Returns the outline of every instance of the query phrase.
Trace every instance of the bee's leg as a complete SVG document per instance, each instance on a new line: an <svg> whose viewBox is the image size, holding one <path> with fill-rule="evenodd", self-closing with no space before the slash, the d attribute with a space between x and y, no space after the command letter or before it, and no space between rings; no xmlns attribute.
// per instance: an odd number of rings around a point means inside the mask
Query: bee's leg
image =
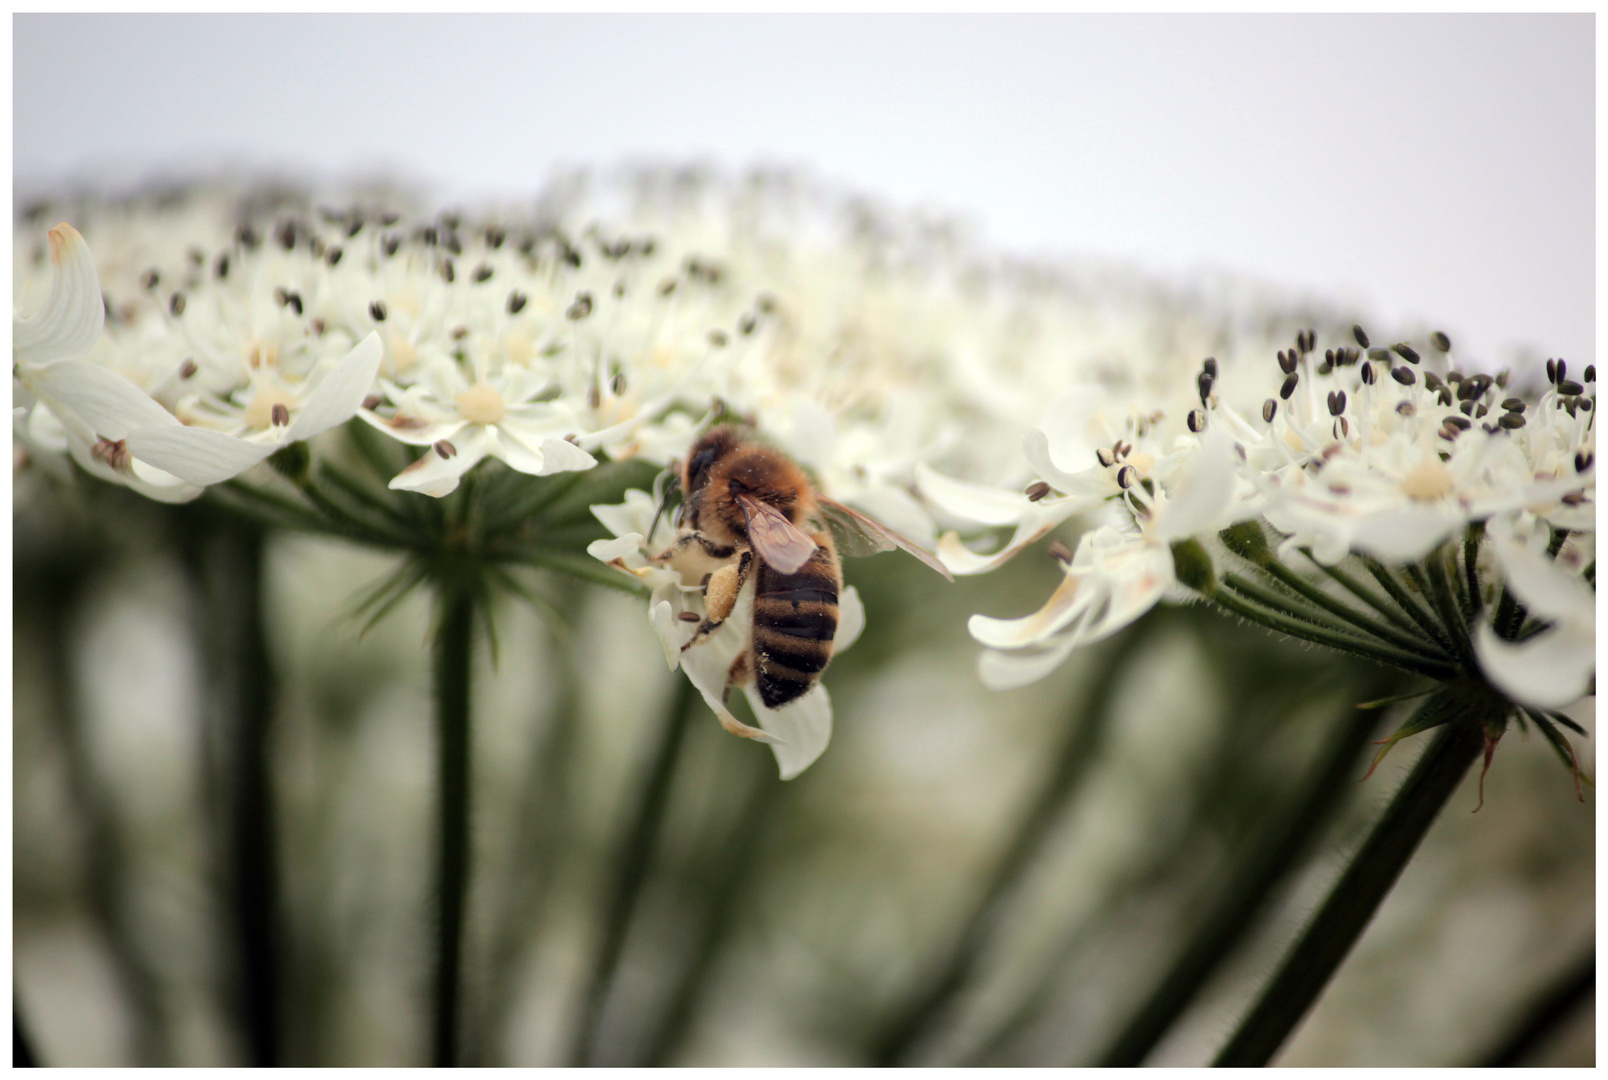
<svg viewBox="0 0 1608 1080"><path fill-rule="evenodd" d="M663 552L652 558L655 563L666 562L694 543L699 544L712 559L726 559L735 554L735 547L716 544L700 533L688 532L678 537L672 545Z"/></svg>
<svg viewBox="0 0 1608 1080"><path fill-rule="evenodd" d="M699 643L725 623L752 567L753 557L751 551L744 551L736 564L730 564L719 569L710 576L705 585L705 598L706 614L692 638L681 647L683 652Z"/></svg>

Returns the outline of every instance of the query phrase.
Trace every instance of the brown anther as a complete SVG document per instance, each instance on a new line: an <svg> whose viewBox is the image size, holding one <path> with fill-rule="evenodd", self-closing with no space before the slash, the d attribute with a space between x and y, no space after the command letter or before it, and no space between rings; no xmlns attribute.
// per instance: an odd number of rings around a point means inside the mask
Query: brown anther
<svg viewBox="0 0 1608 1080"><path fill-rule="evenodd" d="M443 459L449 459L456 456L458 452L455 446L449 440L443 439L433 443L433 450Z"/></svg>
<svg viewBox="0 0 1608 1080"><path fill-rule="evenodd" d="M287 426L290 422L290 413L287 405L283 403L277 403L272 406L270 413L271 424L276 427L282 427Z"/></svg>
<svg viewBox="0 0 1608 1080"><path fill-rule="evenodd" d="M112 469L127 474L132 474L132 458L128 451L125 440L112 440L102 437L91 447L92 459Z"/></svg>
<svg viewBox="0 0 1608 1080"><path fill-rule="evenodd" d="M377 408L382 404L384 399L381 395L375 394L370 394L363 399L361 406L363 409L371 411Z"/></svg>
<svg viewBox="0 0 1608 1080"><path fill-rule="evenodd" d="M691 611L683 611L678 614L677 618L681 621L691 623L696 623L702 621L702 616L695 612Z"/></svg>
<svg viewBox="0 0 1608 1080"><path fill-rule="evenodd" d="M179 369L179 375L181 379L188 379L193 377L199 370L198 364L191 358L187 358L181 365Z"/></svg>
<svg viewBox="0 0 1608 1080"><path fill-rule="evenodd" d="M1051 486L1043 481L1036 481L1026 489L1026 495L1029 501L1036 502L1041 500L1051 492Z"/></svg>
<svg viewBox="0 0 1608 1080"><path fill-rule="evenodd" d="M1056 537L1050 544L1047 550L1052 559L1065 565L1070 565L1075 552L1062 540Z"/></svg>

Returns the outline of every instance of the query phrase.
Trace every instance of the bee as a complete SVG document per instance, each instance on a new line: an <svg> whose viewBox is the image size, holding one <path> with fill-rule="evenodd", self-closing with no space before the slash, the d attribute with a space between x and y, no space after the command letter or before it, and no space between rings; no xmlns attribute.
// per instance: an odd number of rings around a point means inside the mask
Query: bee
<svg viewBox="0 0 1608 1080"><path fill-rule="evenodd" d="M933 555L901 535L819 493L801 467L780 450L744 436L732 426L710 428L690 449L677 477L685 496L677 518L677 540L655 560L668 563L685 576L700 575L705 583L705 614L684 652L725 624L748 577L755 576L755 592L748 648L733 662L727 686L744 685L751 675L766 708L780 708L809 691L830 661L838 622L842 581L838 547L828 524L839 528L848 554L868 554L901 547L952 581L950 573Z"/></svg>

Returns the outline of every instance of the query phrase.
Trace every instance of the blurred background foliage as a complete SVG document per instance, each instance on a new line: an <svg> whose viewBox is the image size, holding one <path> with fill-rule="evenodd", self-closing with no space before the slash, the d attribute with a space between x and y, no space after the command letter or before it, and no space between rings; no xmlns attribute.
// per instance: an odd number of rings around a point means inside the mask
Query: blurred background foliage
<svg viewBox="0 0 1608 1080"><path fill-rule="evenodd" d="M464 1055L471 1064L735 1065L1204 1063L1223 1042L1420 750L1410 741L1359 785L1371 747L1400 716L1352 706L1403 690L1395 676L1192 608L1164 608L1030 688L994 694L977 682L966 616L1032 610L1061 575L1042 545L997 573L948 585L899 554L846 564L868 612L866 635L829 670L837 726L829 752L797 781L781 783L769 752L723 734L683 679L670 675L638 599L565 578L537 581L561 620L513 599L496 606L496 661L481 637L474 688L472 872L465 953ZM328 539L257 531L203 503L169 508L79 477L68 483L19 473L14 516L14 954L18 1028L43 1064L416 1064L428 1059L434 792L428 594L414 593L365 634L354 610L364 588L395 568L393 559ZM1287 1065L1471 1065L1508 1052L1533 1065L1593 1063L1594 823L1544 741L1505 739L1478 812L1472 774L1312 1014L1276 1060ZM236 835L266 835L272 850L225 857ZM265 754L266 789L251 787L253 746ZM1582 766L1594 776L1593 743L1581 740ZM1571 714L1594 730L1591 698Z"/></svg>

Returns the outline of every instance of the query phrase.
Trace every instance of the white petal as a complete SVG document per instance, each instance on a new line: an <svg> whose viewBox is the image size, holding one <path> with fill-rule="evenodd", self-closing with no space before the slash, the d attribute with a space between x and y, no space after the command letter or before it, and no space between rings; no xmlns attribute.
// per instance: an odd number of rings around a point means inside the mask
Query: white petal
<svg viewBox="0 0 1608 1080"><path fill-rule="evenodd" d="M680 665L681 653L681 640L671 601L665 600L652 605L650 612L650 623L661 642L669 670L674 671Z"/></svg>
<svg viewBox="0 0 1608 1080"><path fill-rule="evenodd" d="M125 439L130 432L144 428L180 427L180 421L126 378L98 364L69 360L41 368L19 368L18 376L30 389L61 408L56 410L63 420L62 409L74 415L90 427L97 436L115 440Z"/></svg>
<svg viewBox="0 0 1608 1080"><path fill-rule="evenodd" d="M839 619L833 642L833 655L839 654L848 649L859 637L865 626L865 609L855 586L849 585L841 592L839 598Z"/></svg>
<svg viewBox="0 0 1608 1080"><path fill-rule="evenodd" d="M745 693L761 726L776 740L770 745L779 767L781 779L789 780L797 776L816 760L829 744L832 728L832 710L829 696L824 685L817 683L807 693L778 709L765 709L756 687L745 687Z"/></svg>
<svg viewBox="0 0 1608 1080"><path fill-rule="evenodd" d="M1035 504L1025 513L1012 538L1003 548L991 554L976 553L966 548L955 533L946 533L938 542L936 553L945 566L956 575L984 573L1001 565L1022 549L1040 538L1071 515L1096 504L1090 501L1069 497Z"/></svg>
<svg viewBox="0 0 1608 1080"><path fill-rule="evenodd" d="M366 410L358 410L357 415L379 431L398 441L414 446L430 446L442 439L453 440L469 423L456 415L451 418L409 427L398 426Z"/></svg>
<svg viewBox="0 0 1608 1080"><path fill-rule="evenodd" d="M1423 558L1465 525L1461 515L1456 515L1439 505L1409 505L1398 506L1390 511L1364 516L1354 521L1351 530L1351 547L1389 563L1404 563L1415 562Z"/></svg>
<svg viewBox="0 0 1608 1080"><path fill-rule="evenodd" d="M149 428L129 433L128 448L135 457L195 484L208 485L229 479L264 460L279 447L275 444L251 442L206 429L176 425L171 427Z"/></svg>
<svg viewBox="0 0 1608 1080"><path fill-rule="evenodd" d="M356 414L364 399L373 389L383 355L383 348L377 332L371 332L325 375L310 395L286 434L285 441L299 441L309 438L344 422Z"/></svg>
<svg viewBox="0 0 1608 1080"><path fill-rule="evenodd" d="M451 493L458 486L461 476L486 456L492 444L492 434L483 425L467 425L453 442L456 453L450 457L444 457L434 448L393 478L388 485L391 489L415 491L438 498Z"/></svg>
<svg viewBox="0 0 1608 1080"><path fill-rule="evenodd" d="M1235 488L1233 442L1226 432L1214 429L1204 436L1198 453L1186 468L1185 474L1156 523L1154 531L1157 538L1168 541L1182 538L1213 527L1229 507Z"/></svg>
<svg viewBox="0 0 1608 1080"><path fill-rule="evenodd" d="M1036 682L1053 672L1070 654L1079 642L1075 637L1068 635L1055 642L1053 646L1045 650L1022 653L1009 653L986 649L980 655L978 663L978 675L983 684L990 689L998 691L1013 689Z"/></svg>
<svg viewBox="0 0 1608 1080"><path fill-rule="evenodd" d="M964 519L992 526L1015 525L1034 504L1021 492L952 479L937 472L923 463L917 463L915 467L916 480L922 493L942 510Z"/></svg>
<svg viewBox="0 0 1608 1080"><path fill-rule="evenodd" d="M968 629L973 638L985 646L1002 649L1020 648L1041 642L1066 626L1089 609L1099 591L1098 582L1090 582L1081 576L1067 575L1039 610L1028 616L1015 619L1002 619L977 614L968 619Z"/></svg>
<svg viewBox="0 0 1608 1080"><path fill-rule="evenodd" d="M753 579L745 585L725 625L693 648L679 653L681 668L716 715L724 730L739 736L770 744L776 743L776 737L763 730L739 722L724 705L726 682L732 663L749 645L745 628L750 625L752 614ZM683 631L690 639L692 624L681 623L688 630Z"/></svg>
<svg viewBox="0 0 1608 1080"><path fill-rule="evenodd" d="M1595 593L1580 574L1569 572L1550 559L1517 543L1499 543L1494 546L1506 583L1532 614L1548 619L1569 619L1591 623L1593 619Z"/></svg>
<svg viewBox="0 0 1608 1080"><path fill-rule="evenodd" d="M70 224L60 223L49 232L52 268L51 288L44 307L32 317L13 319L13 363L47 364L83 355L94 345L102 333L105 311L101 290L93 258L83 237Z"/></svg>
<svg viewBox="0 0 1608 1080"><path fill-rule="evenodd" d="M1518 703L1557 710L1571 704L1586 694L1595 668L1594 635L1574 634L1568 627L1560 626L1536 635L1523 642L1513 643L1502 640L1488 624L1482 622L1477 631L1475 645L1481 668L1490 680Z"/></svg>
<svg viewBox="0 0 1608 1080"><path fill-rule="evenodd" d="M1024 455L1037 474L1054 488L1068 494L1092 494L1100 490L1112 491L1117 488L1109 470L1099 465L1091 454L1087 460L1095 460L1096 463L1076 471L1063 470L1052 457L1048 437L1039 429L1031 429L1023 436L1022 447Z"/></svg>
<svg viewBox="0 0 1608 1080"><path fill-rule="evenodd" d="M590 506L590 510L597 519L616 536L623 536L628 533L636 533L639 539L645 536L652 523L652 518L657 508L651 495L638 489L630 489L625 492L625 501L620 504L599 504Z"/></svg>
<svg viewBox="0 0 1608 1080"><path fill-rule="evenodd" d="M1043 440L1048 459L1057 470L1075 472L1088 467L1093 458L1097 443L1103 441L1104 429L1094 421L1110 395L1104 388L1094 384L1080 384L1067 389L1049 408L1041 419L1037 432ZM1067 490L1046 475L1044 478L1062 490Z"/></svg>
<svg viewBox="0 0 1608 1080"><path fill-rule="evenodd" d="M606 563L639 553L643 537L635 532L622 535L614 539L593 541L586 549L588 554Z"/></svg>
<svg viewBox="0 0 1608 1080"><path fill-rule="evenodd" d="M560 472L588 470L598 465L596 459L586 451L563 439L549 438L543 441L541 448L544 459L543 472L539 475L548 475Z"/></svg>

